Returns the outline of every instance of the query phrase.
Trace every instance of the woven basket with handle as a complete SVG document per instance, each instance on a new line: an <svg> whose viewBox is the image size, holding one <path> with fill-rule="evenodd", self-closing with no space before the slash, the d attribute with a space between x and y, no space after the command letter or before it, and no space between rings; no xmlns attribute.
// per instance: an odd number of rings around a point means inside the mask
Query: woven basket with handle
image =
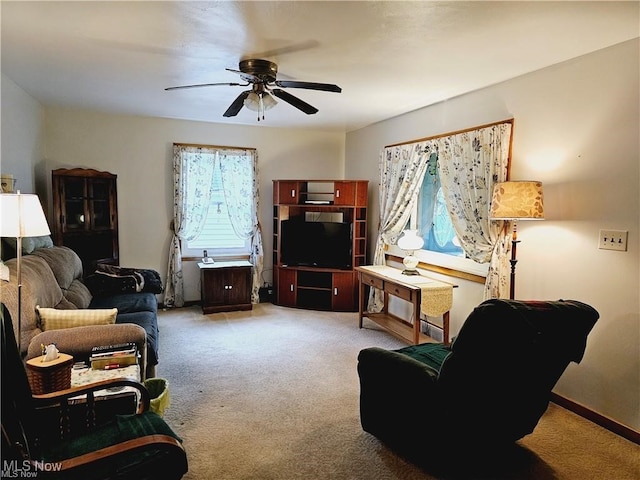
<svg viewBox="0 0 640 480"><path fill-rule="evenodd" d="M43 361L44 356L34 358L27 361L27 374L29 383L33 394L42 394L49 393L70 388L71 384L71 371L74 358L70 355L60 353L57 359L49 361Z"/></svg>

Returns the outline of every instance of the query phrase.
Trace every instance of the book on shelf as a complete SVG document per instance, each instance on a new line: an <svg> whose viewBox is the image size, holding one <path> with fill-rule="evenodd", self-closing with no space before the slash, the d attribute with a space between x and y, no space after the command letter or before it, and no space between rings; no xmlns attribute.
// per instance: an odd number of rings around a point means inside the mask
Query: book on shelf
<svg viewBox="0 0 640 480"><path fill-rule="evenodd" d="M123 367L136 364L138 360L138 352L135 343L125 343L114 345L93 347L90 357L91 369L98 370Z"/></svg>

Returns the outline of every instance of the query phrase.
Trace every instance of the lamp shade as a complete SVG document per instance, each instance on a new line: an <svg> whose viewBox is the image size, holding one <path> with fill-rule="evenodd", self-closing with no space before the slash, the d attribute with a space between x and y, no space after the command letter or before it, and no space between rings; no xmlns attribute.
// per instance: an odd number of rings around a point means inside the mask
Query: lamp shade
<svg viewBox="0 0 640 480"><path fill-rule="evenodd" d="M413 252L413 251L421 249L424 243L424 239L417 235L417 230L405 230L403 236L399 238L397 242L397 246L403 250Z"/></svg>
<svg viewBox="0 0 640 480"><path fill-rule="evenodd" d="M541 181L510 181L505 182L497 183L494 188L491 206L490 217L493 220L544 220L543 190Z"/></svg>
<svg viewBox="0 0 640 480"><path fill-rule="evenodd" d="M0 194L0 236L5 237L17 238L41 236L50 234L50 230L41 205L38 196L34 194Z"/></svg>
<svg viewBox="0 0 640 480"><path fill-rule="evenodd" d="M260 107L260 99L259 95L254 92L251 92L246 98L243 103L244 103L244 106L250 110L254 111L258 111Z"/></svg>
<svg viewBox="0 0 640 480"><path fill-rule="evenodd" d="M265 111L266 110L268 110L274 107L277 103L277 102L273 97L273 96L268 93L264 92L262 96L263 103Z"/></svg>
<svg viewBox="0 0 640 480"><path fill-rule="evenodd" d="M251 92L244 101L244 106L250 110L258 112L270 109L274 107L277 103L269 93L265 92L257 93Z"/></svg>

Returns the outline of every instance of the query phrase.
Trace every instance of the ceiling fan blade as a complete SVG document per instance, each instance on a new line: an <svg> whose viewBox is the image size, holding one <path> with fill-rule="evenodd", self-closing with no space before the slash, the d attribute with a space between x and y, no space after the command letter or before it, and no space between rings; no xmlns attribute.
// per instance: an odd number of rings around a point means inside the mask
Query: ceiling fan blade
<svg viewBox="0 0 640 480"><path fill-rule="evenodd" d="M199 84L189 85L177 86L165 88L165 91L169 91L173 90L182 89L195 88L213 86L246 86L249 84L230 83L226 82L228 83L215 83Z"/></svg>
<svg viewBox="0 0 640 480"><path fill-rule="evenodd" d="M244 105L244 101L251 92L251 90L248 90L241 93L232 103L228 108L223 115L225 117L232 117L237 115Z"/></svg>
<svg viewBox="0 0 640 480"><path fill-rule="evenodd" d="M296 44L292 44L281 47L277 47L272 49L260 52L255 52L250 54L245 58L270 58L277 57L280 55L292 53L306 50L318 47L321 44L316 40L306 40Z"/></svg>
<svg viewBox="0 0 640 480"><path fill-rule="evenodd" d="M314 114L318 112L318 109L296 97L283 90L279 89L272 89L271 92L277 97L281 99L302 111L307 114Z"/></svg>
<svg viewBox="0 0 640 480"><path fill-rule="evenodd" d="M332 92L339 93L343 90L339 86L332 84L310 82L292 81L276 81L275 85L285 88L299 88Z"/></svg>
<svg viewBox="0 0 640 480"><path fill-rule="evenodd" d="M245 81L250 83L259 82L260 82L260 78L250 73L243 72L239 70L228 68L226 68L226 70L237 74Z"/></svg>

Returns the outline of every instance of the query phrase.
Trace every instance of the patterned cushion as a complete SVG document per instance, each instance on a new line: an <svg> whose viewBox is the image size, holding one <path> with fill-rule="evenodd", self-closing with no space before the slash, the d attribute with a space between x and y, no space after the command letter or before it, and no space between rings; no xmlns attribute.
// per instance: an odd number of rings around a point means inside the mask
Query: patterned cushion
<svg viewBox="0 0 640 480"><path fill-rule="evenodd" d="M85 309L63 310L48 308L43 308L36 306L37 313L38 313L43 330L52 330L82 326L97 325L105 325L114 324L118 312L118 308L106 309Z"/></svg>

